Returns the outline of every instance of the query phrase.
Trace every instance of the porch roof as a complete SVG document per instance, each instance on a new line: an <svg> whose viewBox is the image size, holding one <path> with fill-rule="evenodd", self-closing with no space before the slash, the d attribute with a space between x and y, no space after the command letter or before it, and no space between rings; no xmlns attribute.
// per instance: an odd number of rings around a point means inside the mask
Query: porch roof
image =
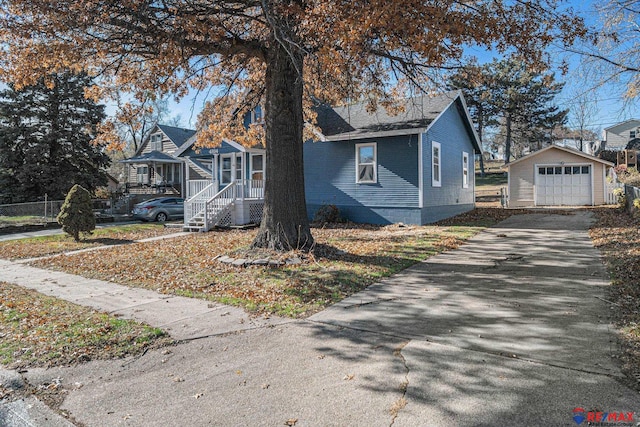
<svg viewBox="0 0 640 427"><path fill-rule="evenodd" d="M156 150L120 161L121 163L138 164L167 163L182 163L182 161L170 155L169 155Z"/></svg>

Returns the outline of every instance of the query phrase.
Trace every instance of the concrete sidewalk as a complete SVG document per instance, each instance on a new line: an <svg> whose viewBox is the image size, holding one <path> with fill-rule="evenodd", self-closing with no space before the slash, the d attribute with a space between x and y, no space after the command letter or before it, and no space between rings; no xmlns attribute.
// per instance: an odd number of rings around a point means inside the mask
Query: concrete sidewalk
<svg viewBox="0 0 640 427"><path fill-rule="evenodd" d="M203 303L130 290L116 285L0 262L1 278L148 322L162 322L174 336L188 339L175 347L151 351L140 357L123 360L98 361L67 368L33 369L13 380L36 386L59 380L65 391L61 408L70 420L87 426L198 426L211 425L382 426L521 426L576 425L573 410L634 413L634 425L640 417L640 395L620 382L621 374L614 357L617 347L608 323L609 305L601 299L608 283L606 273L586 231L591 219L589 212L577 211L575 215L534 214L514 217L482 233L457 250L438 255L304 320L254 319L227 307L194 305Z"/></svg>
<svg viewBox="0 0 640 427"><path fill-rule="evenodd" d="M12 283L49 295L125 318L137 320L162 329L169 333L176 340L194 339L271 325L289 321L276 317L264 318L249 315L242 309L191 298L162 294L149 290L128 287L109 282L86 278L61 272L41 269L14 262L0 260L0 280Z"/></svg>

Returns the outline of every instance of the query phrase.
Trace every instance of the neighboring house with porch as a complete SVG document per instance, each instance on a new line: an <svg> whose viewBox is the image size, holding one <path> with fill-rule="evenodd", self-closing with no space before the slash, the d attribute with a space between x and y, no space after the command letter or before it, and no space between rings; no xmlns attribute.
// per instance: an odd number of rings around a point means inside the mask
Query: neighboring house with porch
<svg viewBox="0 0 640 427"><path fill-rule="evenodd" d="M406 99L402 106L404 111L396 115L390 115L383 108L370 114L363 103L336 108L326 107L318 110L317 121L321 134L318 141L305 143L304 150L306 199L310 217L323 205L336 205L344 217L355 222L385 224L400 222L408 224L426 224L473 209L475 204L474 154L481 154L479 140L467 109L463 95L459 90L432 97L422 96Z"/></svg>
<svg viewBox="0 0 640 427"><path fill-rule="evenodd" d="M183 147L192 145L195 140L195 130L186 129L163 125L155 125L149 136L141 145L133 157L122 161L126 166L125 176L127 177L126 188L129 193L144 194L173 194L182 195L186 194L186 188L187 176L203 178L207 175L191 164L186 170L184 159L179 159L176 155Z"/></svg>
<svg viewBox="0 0 640 427"><path fill-rule="evenodd" d="M603 143L605 151L606 150L620 151L629 148L634 148L640 145L640 120L636 119L631 119L611 126L604 129L604 139Z"/></svg>
<svg viewBox="0 0 640 427"><path fill-rule="evenodd" d="M263 204L263 184L265 161L264 156L265 150L259 147L247 148L232 141L225 141L217 148L196 148L196 131L158 124L155 127L133 157L122 161L126 166L127 181L125 185L127 193L140 197L147 195L181 195L185 200L185 228L209 230L213 225L230 225L260 222ZM248 120L258 120L262 116L254 113L249 116Z"/></svg>

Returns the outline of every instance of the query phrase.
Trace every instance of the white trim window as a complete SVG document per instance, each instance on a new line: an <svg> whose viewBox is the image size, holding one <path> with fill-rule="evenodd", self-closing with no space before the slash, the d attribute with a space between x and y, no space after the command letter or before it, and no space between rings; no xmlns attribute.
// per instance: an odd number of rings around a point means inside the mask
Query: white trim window
<svg viewBox="0 0 640 427"><path fill-rule="evenodd" d="M264 154L251 154L251 180L264 180Z"/></svg>
<svg viewBox="0 0 640 427"><path fill-rule="evenodd" d="M432 166L432 187L441 187L441 169L442 161L441 144L432 140L432 156L431 160Z"/></svg>
<svg viewBox="0 0 640 427"><path fill-rule="evenodd" d="M222 155L221 158L220 173L221 171L221 184L225 185L231 183L232 173L232 155Z"/></svg>
<svg viewBox="0 0 640 427"><path fill-rule="evenodd" d="M364 143L362 144L356 144L356 183L377 183L377 143Z"/></svg>
<svg viewBox="0 0 640 427"><path fill-rule="evenodd" d="M150 145L151 151L162 151L163 147L162 140L162 133L158 133L156 134L151 135L150 140Z"/></svg>
<svg viewBox="0 0 640 427"><path fill-rule="evenodd" d="M463 188L468 188L469 186L469 155L467 152L463 152L462 155L462 178Z"/></svg>
<svg viewBox="0 0 640 427"><path fill-rule="evenodd" d="M243 180L243 158L244 154L238 154L240 155L236 155L235 160L234 171L235 169L235 177L236 181Z"/></svg>
<svg viewBox="0 0 640 427"><path fill-rule="evenodd" d="M148 166L138 166L136 169L136 181L141 184L143 183L147 183L148 181Z"/></svg>

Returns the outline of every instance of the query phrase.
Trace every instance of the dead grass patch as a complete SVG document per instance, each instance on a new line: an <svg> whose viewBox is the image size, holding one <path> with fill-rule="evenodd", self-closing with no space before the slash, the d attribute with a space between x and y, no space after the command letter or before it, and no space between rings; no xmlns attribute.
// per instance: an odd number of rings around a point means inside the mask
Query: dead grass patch
<svg viewBox="0 0 640 427"><path fill-rule="evenodd" d="M32 258L57 254L77 250L108 245L127 244L137 240L175 233L175 229L166 228L162 225L152 224L131 224L97 229L90 235L84 235L80 242L75 242L71 236L65 234L37 237L0 242L0 257L11 260Z"/></svg>
<svg viewBox="0 0 640 427"><path fill-rule="evenodd" d="M611 278L611 285L608 289L608 295L607 299L613 302L612 308L613 320L619 329L619 335L623 351L622 357L623 363L623 369L636 387L640 389L640 248L640 221L621 209L602 208L594 210L597 220L590 230L590 234L594 244L600 251L603 257Z"/></svg>
<svg viewBox="0 0 640 427"><path fill-rule="evenodd" d="M150 327L134 321L121 319L83 307L12 284L0 282L0 363L14 369L37 366L51 366L68 365L91 360L117 358L138 354L148 349L166 345L172 342L160 329Z"/></svg>
<svg viewBox="0 0 640 427"><path fill-rule="evenodd" d="M244 307L250 311L300 317L309 315L363 289L370 284L437 253L457 247L465 240L480 231L479 227L402 226L392 225L383 227L345 224L312 230L318 245L311 254L303 256L303 264L272 269L260 267L237 268L214 260L215 256L246 252L257 230L232 230L190 235L165 242L136 243L102 250L34 261L34 266L57 269L80 275L153 290L164 293L202 298Z"/></svg>

